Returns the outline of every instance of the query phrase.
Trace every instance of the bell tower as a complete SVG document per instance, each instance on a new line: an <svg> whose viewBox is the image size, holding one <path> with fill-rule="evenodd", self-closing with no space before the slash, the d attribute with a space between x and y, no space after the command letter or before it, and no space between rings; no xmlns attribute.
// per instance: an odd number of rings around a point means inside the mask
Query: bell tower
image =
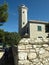
<svg viewBox="0 0 49 65"><path fill-rule="evenodd" d="M18 8L19 14L18 12L19 16L19 33L22 35L25 27L27 23L27 10L28 10L26 6L24 5L19 6L19 10Z"/></svg>

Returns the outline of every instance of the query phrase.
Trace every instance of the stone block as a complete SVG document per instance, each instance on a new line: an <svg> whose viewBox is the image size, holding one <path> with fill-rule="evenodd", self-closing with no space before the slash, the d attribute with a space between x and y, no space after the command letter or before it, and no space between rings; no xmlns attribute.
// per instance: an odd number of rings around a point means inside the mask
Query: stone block
<svg viewBox="0 0 49 65"><path fill-rule="evenodd" d="M28 51L32 52L35 52L35 49L31 49Z"/></svg>
<svg viewBox="0 0 49 65"><path fill-rule="evenodd" d="M18 50L21 49L25 49L25 45L18 45Z"/></svg>
<svg viewBox="0 0 49 65"><path fill-rule="evenodd" d="M30 41L26 38L22 38L24 39L21 39L19 43L22 44L28 44L29 42Z"/></svg>
<svg viewBox="0 0 49 65"><path fill-rule="evenodd" d="M32 49L32 45L28 44L30 45L26 45L26 49Z"/></svg>
<svg viewBox="0 0 49 65"><path fill-rule="evenodd" d="M35 43L34 39L30 39L29 42L29 44L34 44Z"/></svg>
<svg viewBox="0 0 49 65"><path fill-rule="evenodd" d="M32 60L32 59L36 58L37 54L36 56L36 53L28 53L28 59Z"/></svg>
<svg viewBox="0 0 49 65"><path fill-rule="evenodd" d="M39 53L40 54L44 54L46 50L44 48L40 48Z"/></svg>
<svg viewBox="0 0 49 65"><path fill-rule="evenodd" d="M26 60L27 58L27 53L23 52L19 52L21 53L18 53L18 59L21 60Z"/></svg>
<svg viewBox="0 0 49 65"><path fill-rule="evenodd" d="M44 54L40 54L39 57L42 58L49 57L49 52L47 51L46 50Z"/></svg>
<svg viewBox="0 0 49 65"><path fill-rule="evenodd" d="M20 50L19 48L18 52L23 52L28 53L29 51L29 49L23 50L24 49Z"/></svg>
<svg viewBox="0 0 49 65"><path fill-rule="evenodd" d="M48 44L43 44L43 47L48 47Z"/></svg>
<svg viewBox="0 0 49 65"><path fill-rule="evenodd" d="M41 48L42 45L36 45L37 48Z"/></svg>
<svg viewBox="0 0 49 65"><path fill-rule="evenodd" d="M43 63L39 62L38 61L37 65L43 65Z"/></svg>
<svg viewBox="0 0 49 65"><path fill-rule="evenodd" d="M21 49L23 50L19 49L18 50L18 54L20 52L24 52L26 50Z"/></svg>
<svg viewBox="0 0 49 65"><path fill-rule="evenodd" d="M36 48L38 46L34 45L33 44L33 48Z"/></svg>
<svg viewBox="0 0 49 65"><path fill-rule="evenodd" d="M18 65L29 65L29 61L27 60L20 60L22 61L18 61Z"/></svg>
<svg viewBox="0 0 49 65"><path fill-rule="evenodd" d="M46 48L45 49L49 51L49 46Z"/></svg>
<svg viewBox="0 0 49 65"><path fill-rule="evenodd" d="M38 63L39 62L41 61L37 58L33 60L35 61L34 62Z"/></svg>
<svg viewBox="0 0 49 65"><path fill-rule="evenodd" d="M39 52L39 48L36 48L36 52L38 53Z"/></svg>

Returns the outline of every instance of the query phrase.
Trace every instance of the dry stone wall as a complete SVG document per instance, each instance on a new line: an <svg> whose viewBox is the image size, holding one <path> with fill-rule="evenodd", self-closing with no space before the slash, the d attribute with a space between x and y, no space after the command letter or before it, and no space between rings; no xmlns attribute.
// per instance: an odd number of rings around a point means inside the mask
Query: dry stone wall
<svg viewBox="0 0 49 65"><path fill-rule="evenodd" d="M37 44L25 43L20 43L18 46L18 65L49 65L49 45L47 43L41 44Z"/></svg>
<svg viewBox="0 0 49 65"><path fill-rule="evenodd" d="M28 43L24 41L23 43L19 43L17 48L18 48L18 59L17 60L18 60L18 65L49 65L49 44L48 43L43 43L41 44L41 43L37 43L35 44L35 43L34 44L33 43L29 43L29 42ZM16 55L15 55L15 58L16 58ZM15 65L17 65L16 63ZM16 60L16 59L15 59ZM15 62L16 62L16 61Z"/></svg>

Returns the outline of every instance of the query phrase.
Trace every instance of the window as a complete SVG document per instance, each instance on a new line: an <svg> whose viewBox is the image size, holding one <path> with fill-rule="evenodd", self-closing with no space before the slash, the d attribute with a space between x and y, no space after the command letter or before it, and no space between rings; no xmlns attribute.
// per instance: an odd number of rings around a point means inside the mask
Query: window
<svg viewBox="0 0 49 65"><path fill-rule="evenodd" d="M38 31L42 31L42 30L41 26L38 26Z"/></svg>

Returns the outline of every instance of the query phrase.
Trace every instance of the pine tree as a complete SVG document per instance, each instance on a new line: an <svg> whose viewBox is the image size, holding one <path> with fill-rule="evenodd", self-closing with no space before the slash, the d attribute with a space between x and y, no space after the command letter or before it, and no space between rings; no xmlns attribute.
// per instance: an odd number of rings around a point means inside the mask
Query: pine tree
<svg viewBox="0 0 49 65"><path fill-rule="evenodd" d="M5 22L7 21L8 15L8 7L7 3L3 3L5 4L0 5L0 25L1 25Z"/></svg>

